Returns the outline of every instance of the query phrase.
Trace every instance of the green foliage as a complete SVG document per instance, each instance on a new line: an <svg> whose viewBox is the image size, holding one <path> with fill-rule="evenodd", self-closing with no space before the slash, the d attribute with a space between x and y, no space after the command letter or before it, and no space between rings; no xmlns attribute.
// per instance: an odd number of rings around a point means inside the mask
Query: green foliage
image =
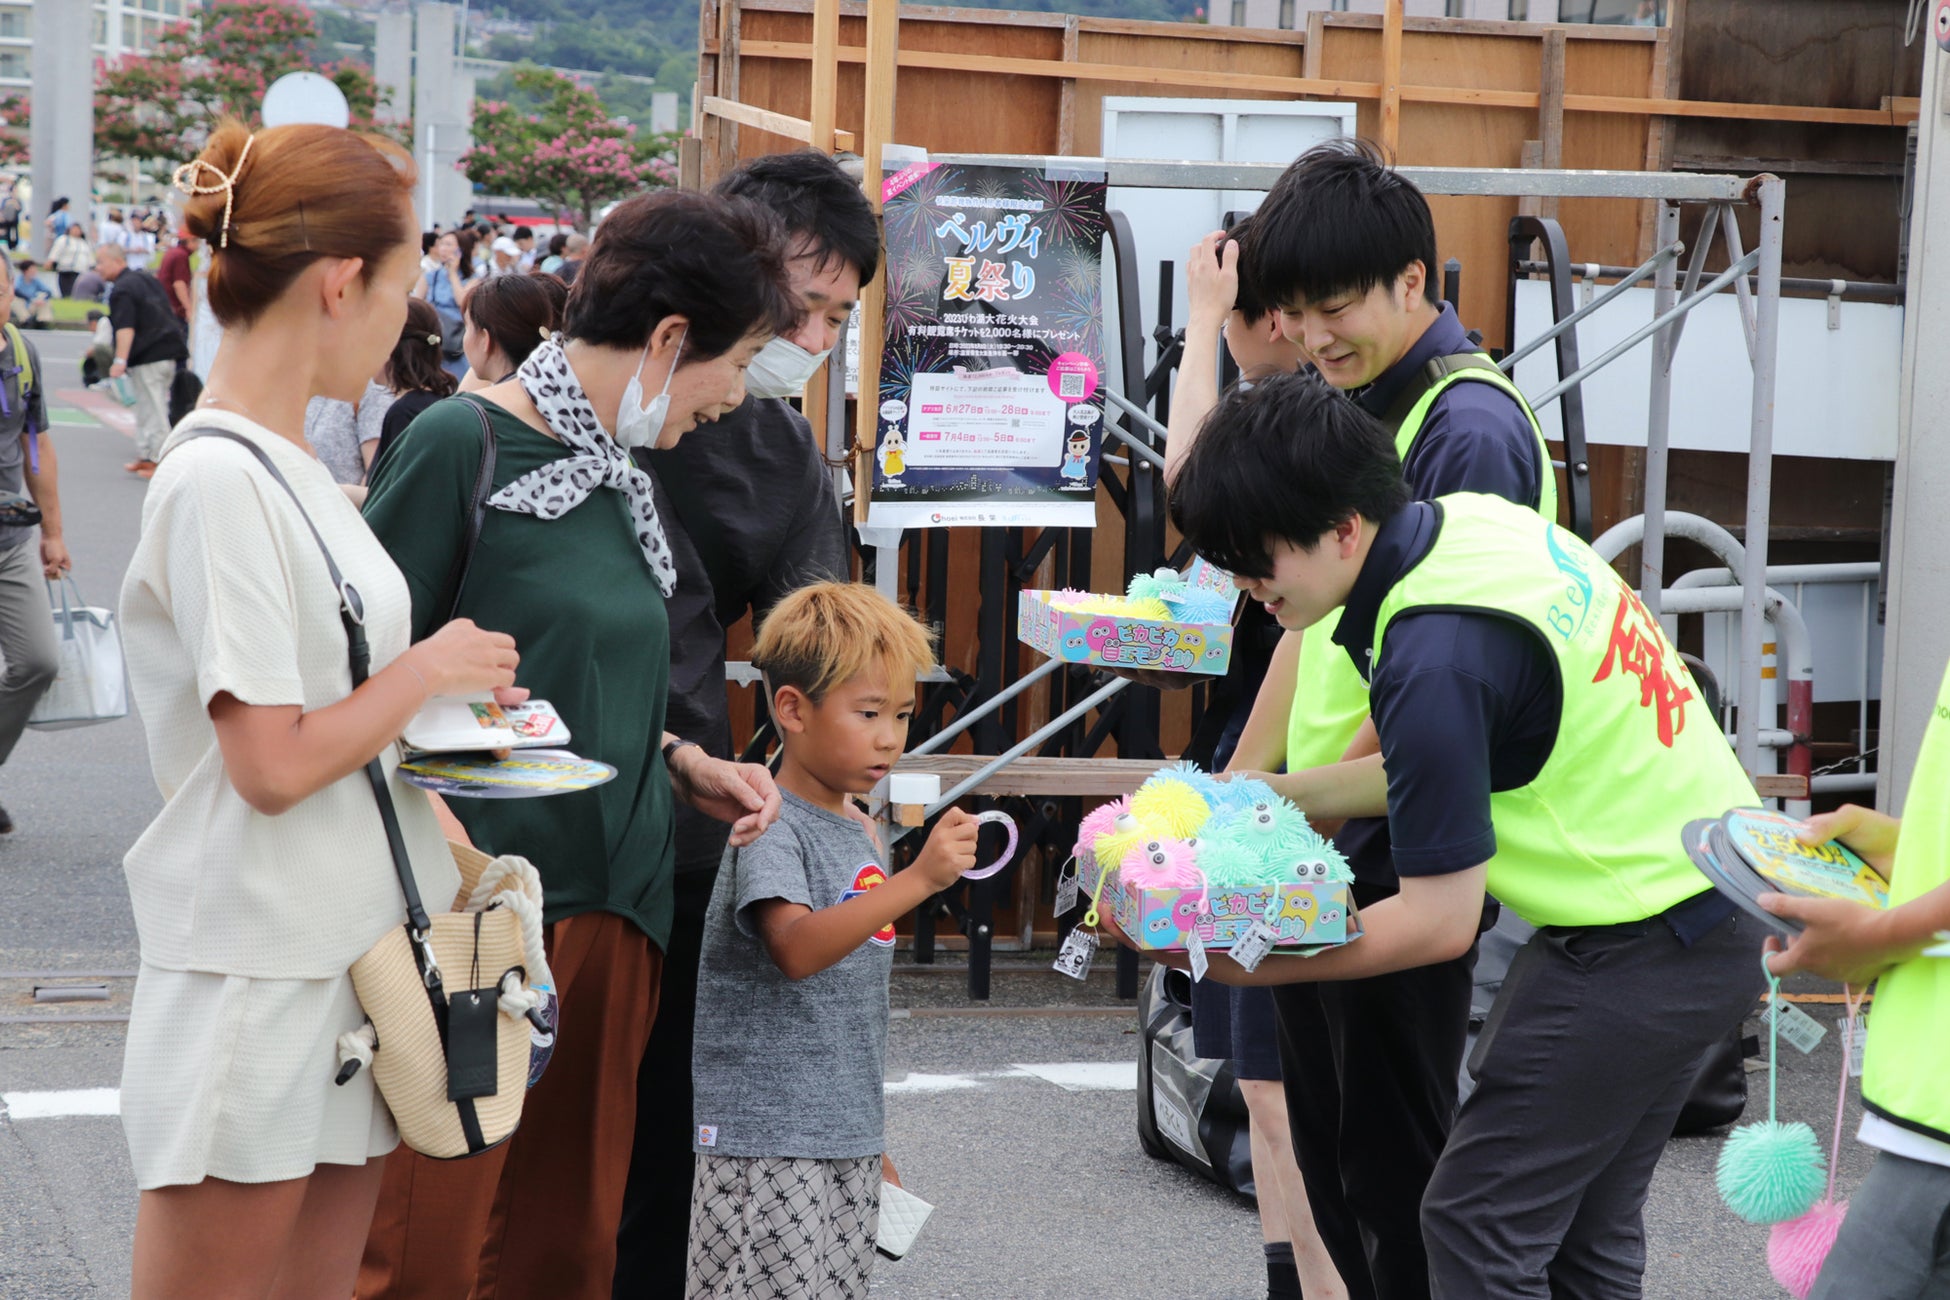
<svg viewBox="0 0 1950 1300"><path fill-rule="evenodd" d="M477 99L472 120L473 147L459 161L470 180L495 194L538 199L560 213L577 215L584 230L592 227L596 211L611 202L675 180L672 138L639 133L633 125L616 119L600 96L568 77L527 64L511 72L515 100Z"/></svg>
<svg viewBox="0 0 1950 1300"><path fill-rule="evenodd" d="M290 0L209 0L192 19L165 30L150 55L124 57L101 71L96 90L96 149L101 155L180 162L194 155L217 122L228 116L255 124L263 95L272 81L290 71L313 69L331 78L346 95L354 127L372 130L377 94L369 69L352 62L320 64L313 55L320 33L309 8Z"/></svg>

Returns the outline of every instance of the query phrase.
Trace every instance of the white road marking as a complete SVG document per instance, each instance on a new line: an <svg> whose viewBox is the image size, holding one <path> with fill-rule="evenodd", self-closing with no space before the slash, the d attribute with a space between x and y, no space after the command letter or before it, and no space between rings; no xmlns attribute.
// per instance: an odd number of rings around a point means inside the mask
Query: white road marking
<svg viewBox="0 0 1950 1300"><path fill-rule="evenodd" d="M119 1088L97 1088L76 1090L13 1092L0 1094L0 1113L12 1120L42 1119L81 1116L119 1116Z"/></svg>
<svg viewBox="0 0 1950 1300"><path fill-rule="evenodd" d="M1137 1084L1137 1063L1133 1061L1119 1062L1051 1063L1045 1064L1017 1064L1017 1070L1033 1075L1068 1091L1135 1091Z"/></svg>
<svg viewBox="0 0 1950 1300"><path fill-rule="evenodd" d="M930 1094L983 1088L999 1080L1034 1078L1070 1091L1135 1091L1137 1080L1136 1062L1071 1062L1015 1064L1000 1070L947 1074L910 1073L903 1078L886 1082L884 1087L886 1094Z"/></svg>

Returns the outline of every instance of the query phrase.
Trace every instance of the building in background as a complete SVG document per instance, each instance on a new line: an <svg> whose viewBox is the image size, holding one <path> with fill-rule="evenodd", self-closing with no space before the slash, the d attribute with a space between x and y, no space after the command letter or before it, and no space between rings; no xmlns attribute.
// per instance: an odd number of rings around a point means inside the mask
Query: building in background
<svg viewBox="0 0 1950 1300"><path fill-rule="evenodd" d="M1405 14L1410 17L1453 17L1473 19L1612 24L1617 25L1663 25L1666 19L1667 0L1405 0ZM1381 13L1384 0L1210 0L1208 12L1212 25L1293 30L1304 28L1307 14L1312 11Z"/></svg>
<svg viewBox="0 0 1950 1300"><path fill-rule="evenodd" d="M112 60L127 54L148 53L164 29L184 20L197 5L198 0L92 0L92 46L95 57ZM31 77L35 0L0 0L0 94L30 87ZM64 3L83 4L90 0L60 0Z"/></svg>

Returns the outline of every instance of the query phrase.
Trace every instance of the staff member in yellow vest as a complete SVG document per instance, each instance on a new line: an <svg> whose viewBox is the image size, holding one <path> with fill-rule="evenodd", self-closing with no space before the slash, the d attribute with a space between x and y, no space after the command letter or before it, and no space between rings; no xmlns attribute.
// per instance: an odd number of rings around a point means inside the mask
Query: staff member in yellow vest
<svg viewBox="0 0 1950 1300"><path fill-rule="evenodd" d="M1917 1300L1950 1294L1950 1045L1950 958L1921 955L1935 933L1950 930L1950 802L1942 797L1950 782L1950 679L1945 675L1913 776L1907 814L1902 821L1854 805L1811 819L1805 838L1815 844L1838 839L1891 879L1890 909L1880 912L1846 901L1767 895L1760 900L1771 912L1802 923L1804 932L1768 962L1777 975L1804 969L1860 987L1875 980L1875 1001L1867 1040L1862 1085L1864 1115L1858 1137L1881 1154L1850 1200L1849 1213L1810 1300Z"/></svg>
<svg viewBox="0 0 1950 1300"><path fill-rule="evenodd" d="M1391 438L1372 417L1301 376L1230 396L1215 409L1172 489L1171 515L1194 549L1225 568L1288 629L1310 629L1343 610L1330 640L1368 677L1380 755L1338 765L1352 797L1385 803L1401 892L1363 910L1364 936L1313 958L1271 956L1252 973L1216 956L1209 977L1236 983L1342 982L1458 958L1475 941L1486 889L1540 930L1514 962L1471 1065L1478 1086L1462 1107L1423 1200L1422 1225L1433 1296L1507 1299L1638 1296L1644 1257L1641 1205L1699 1059L1751 1010L1761 981L1759 928L1706 886L1679 846L1685 822L1758 799L1673 648L1627 587L1585 544L1532 511L1480 493L1410 504ZM1351 1133L1348 1154L1359 1159L1365 1134Z"/></svg>
<svg viewBox="0 0 1950 1300"><path fill-rule="evenodd" d="M1174 391L1165 474L1170 482L1196 443L1198 426L1216 399L1215 347L1229 304L1254 299L1277 305L1276 324L1319 376L1392 432L1410 494L1425 499L1462 491L1491 493L1556 517L1555 481L1539 426L1518 391L1471 341L1454 310L1432 292L1437 253L1433 220L1424 195L1363 141L1341 139L1312 148L1287 168L1237 243L1215 233L1189 254L1186 358ZM1297 985L1274 992L1281 1066L1295 1152L1323 1239L1354 1300L1425 1300L1429 1293L1419 1221L1421 1201L1455 1113L1473 983L1474 949L1443 962L1329 986ZM1309 632L1288 631L1275 652L1229 766L1262 775L1308 811L1352 815L1335 839L1356 873L1356 902L1365 907L1397 892L1382 805L1339 804L1319 785L1361 732L1369 710L1366 684L1331 638L1333 617ZM1341 1159L1358 1139L1363 1159ZM1355 751L1372 751L1371 734Z"/></svg>

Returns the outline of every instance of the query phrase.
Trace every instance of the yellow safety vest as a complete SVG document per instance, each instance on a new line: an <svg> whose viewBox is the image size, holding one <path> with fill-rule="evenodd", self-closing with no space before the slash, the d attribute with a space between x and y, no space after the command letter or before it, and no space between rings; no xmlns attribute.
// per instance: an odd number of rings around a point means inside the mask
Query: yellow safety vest
<svg viewBox="0 0 1950 1300"><path fill-rule="evenodd" d="M1385 638L1392 620L1422 609L1474 611L1509 619L1533 632L1553 654L1563 697L1555 740L1543 767L1530 783L1489 797L1498 848L1489 863L1488 892L1533 925L1592 926L1627 923L1656 915L1708 888L1681 846L1686 823L1760 801L1678 653L1629 587L1582 540L1536 513L1489 494L1459 494L1441 498L1437 536L1429 552L1383 597L1375 626L1375 670L1386 663Z"/></svg>
<svg viewBox="0 0 1950 1300"><path fill-rule="evenodd" d="M1917 957L1894 968L1878 980L1865 1052L1862 1091L1865 1107L1888 1121L1943 1142L1950 1142L1950 1035L1950 959ZM1950 881L1950 801L1943 798L1950 775L1950 672L1945 673L1912 778L1890 888L1889 906L1899 906Z"/></svg>
<svg viewBox="0 0 1950 1300"><path fill-rule="evenodd" d="M1369 712L1367 686L1345 651L1331 639L1341 617L1338 610L1307 630L1303 637L1287 731L1286 770L1296 771L1338 762ZM1515 385L1482 353L1467 353L1437 359L1431 366L1439 372L1406 414L1396 432L1396 450L1404 462L1440 394L1459 382L1486 382L1507 392L1527 416L1537 437L1541 475L1539 514L1554 521L1558 512L1555 478L1540 423Z"/></svg>

